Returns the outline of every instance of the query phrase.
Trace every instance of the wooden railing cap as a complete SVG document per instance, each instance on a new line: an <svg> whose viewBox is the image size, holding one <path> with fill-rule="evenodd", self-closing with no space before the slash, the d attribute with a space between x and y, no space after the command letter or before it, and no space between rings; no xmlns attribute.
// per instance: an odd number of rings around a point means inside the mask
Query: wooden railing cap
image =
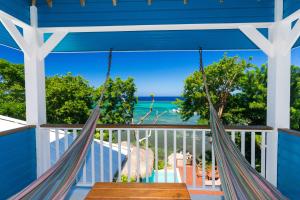
<svg viewBox="0 0 300 200"><path fill-rule="evenodd" d="M17 128L7 130L3 131L0 132L0 136L3 136L16 133L20 132L27 129L35 128L37 126L33 125L27 125Z"/></svg>
<svg viewBox="0 0 300 200"><path fill-rule="evenodd" d="M113 124L99 124L98 123L97 128L114 128L118 129L125 128L134 128L141 129L145 128L145 129L149 128L166 129L209 129L211 128L207 125L181 125L175 124L177 125L169 124L152 124L132 125L127 125L121 124L123 125ZM273 130L273 128L272 127L264 126L225 126L226 129L233 130ZM40 127L47 128L81 128L85 125L81 124L44 124Z"/></svg>

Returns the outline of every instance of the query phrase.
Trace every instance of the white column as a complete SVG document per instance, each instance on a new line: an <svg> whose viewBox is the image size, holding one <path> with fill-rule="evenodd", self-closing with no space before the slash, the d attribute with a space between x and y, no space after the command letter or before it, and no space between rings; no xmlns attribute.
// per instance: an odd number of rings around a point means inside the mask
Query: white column
<svg viewBox="0 0 300 200"><path fill-rule="evenodd" d="M49 136L47 133L43 133L40 128L39 125L46 123L46 107L45 86L45 82L44 59L39 59L38 54L40 46L43 44L43 35L39 34L37 30L37 9L35 6L31 6L30 10L31 12L31 26L34 28L30 30L24 30L24 38L27 44L29 45L30 53L29 55L24 55L25 77L26 108L26 119L27 123L32 125L36 125L36 142L37 164L37 175L39 176L48 168L50 163L49 142Z"/></svg>
<svg viewBox="0 0 300 200"><path fill-rule="evenodd" d="M273 27L269 29L269 40L273 43L274 47L274 56L268 58L268 82L267 105L267 125L274 128L274 132L267 135L267 164L266 177L272 184L277 185L277 174L278 132L278 128L290 128L290 84L291 56L291 49L287 47L287 42L286 38L288 38L291 30L291 25L288 23L276 23Z"/></svg>
<svg viewBox="0 0 300 200"><path fill-rule="evenodd" d="M277 169L278 147L278 128L290 128L290 79L291 57L291 49L288 45L287 38L290 38L291 28L291 23L283 23L283 0L275 0L274 19L275 23L269 30L269 40L273 45L274 56L268 58L268 81L267 85L268 89L267 96L267 125L274 128L274 132L267 135L267 146L266 169L266 179L277 187Z"/></svg>
<svg viewBox="0 0 300 200"><path fill-rule="evenodd" d="M28 124L37 125L46 123L46 110L45 87L45 82L44 59L39 60L38 56L38 52L40 47L43 43L43 36L38 33L36 29L30 30L24 30L24 38L28 45L31 52L29 56L24 55L25 75L26 99L26 120ZM37 27L36 7L32 6L31 9L31 23L33 27Z"/></svg>

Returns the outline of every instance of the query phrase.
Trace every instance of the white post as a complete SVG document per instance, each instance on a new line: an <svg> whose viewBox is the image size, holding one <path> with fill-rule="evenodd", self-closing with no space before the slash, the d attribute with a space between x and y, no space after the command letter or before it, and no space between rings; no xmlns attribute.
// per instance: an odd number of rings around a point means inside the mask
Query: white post
<svg viewBox="0 0 300 200"><path fill-rule="evenodd" d="M37 25L37 13L36 15L37 10L35 6L30 6L31 16L31 25L35 28L31 30L24 30L24 38L30 48L31 52L30 56L24 56L25 72L26 101L26 120L28 124L38 125L46 123L46 111L45 88L45 80L44 63L44 59L40 60L38 57L39 48L43 43L43 36L38 33L36 29Z"/></svg>
<svg viewBox="0 0 300 200"><path fill-rule="evenodd" d="M49 136L47 133L43 133L40 128L39 125L46 123L46 107L45 86L45 82L44 59L39 59L38 54L40 46L43 44L43 35L39 34L37 30L38 23L37 18L37 9L34 5L30 7L31 19L31 25L34 29L24 30L24 38L26 42L29 46L30 51L31 51L29 55L24 55L25 77L26 108L26 119L27 123L32 125L36 125L36 142L37 164L37 175L39 176L48 168L50 163L49 146Z"/></svg>
<svg viewBox="0 0 300 200"><path fill-rule="evenodd" d="M274 128L274 132L267 135L267 147L266 170L266 177L268 181L277 187L277 171L278 137L278 128L290 128L290 83L291 53L291 48L287 46L289 46L286 38L290 38L291 28L291 24L282 21L282 16L283 10L282 0L275 0L275 21L274 25L269 30L269 40L273 45L274 49L274 56L268 58L268 79L267 110L267 125Z"/></svg>

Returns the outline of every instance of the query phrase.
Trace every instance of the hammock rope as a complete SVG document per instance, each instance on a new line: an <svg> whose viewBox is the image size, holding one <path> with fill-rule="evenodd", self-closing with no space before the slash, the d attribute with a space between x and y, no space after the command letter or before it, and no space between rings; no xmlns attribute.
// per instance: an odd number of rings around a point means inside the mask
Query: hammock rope
<svg viewBox="0 0 300 200"><path fill-rule="evenodd" d="M105 81L101 91L101 94L97 104L86 122L81 132L81 133L64 153L60 159L49 169L44 173L35 181L28 186L20 192L11 198L15 200L25 199L23 200L40 199L50 199L57 200L64 199L68 193L68 192L74 183L78 173L82 166L84 162L88 151L93 141L94 133L96 128L97 122L100 116L100 108L99 106L102 102L109 78L110 78L110 74L112 59L112 49L110 49L108 61L108 67ZM68 138L68 135L64 136Z"/></svg>
<svg viewBox="0 0 300 200"><path fill-rule="evenodd" d="M224 127L215 109L211 100L207 83L207 79L204 68L203 64L202 53L202 49L199 50L200 58L200 72L201 70L204 85L207 99L209 104L210 116L210 124L213 141L213 146L215 153L218 166L218 169L220 173L222 184L221 184L224 194L226 200L258 200L256 199L268 200L287 199L277 189L257 172L249 163L245 158L226 132Z"/></svg>

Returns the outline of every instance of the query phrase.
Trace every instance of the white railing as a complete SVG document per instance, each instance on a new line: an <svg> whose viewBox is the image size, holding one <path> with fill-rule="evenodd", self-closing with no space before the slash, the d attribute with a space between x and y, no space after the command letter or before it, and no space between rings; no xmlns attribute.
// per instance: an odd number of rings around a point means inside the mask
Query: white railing
<svg viewBox="0 0 300 200"><path fill-rule="evenodd" d="M95 135L96 138L92 144L84 165L78 177L77 184L81 186L90 186L97 182L123 181L150 182L183 182L187 184L189 189L212 190L218 190L221 183L215 159L210 131L207 127L198 126L160 125L122 126L104 126L97 127ZM225 130L231 135L231 139L237 144L243 154L248 160L254 168L258 169L262 176L265 177L266 171L266 139L267 135L272 133L272 129L265 127L232 127ZM49 153L50 157L49 166L53 165L76 138L77 134L80 134L81 126L75 127L67 125L44 125L42 128L44 133L48 134L50 144Z"/></svg>

